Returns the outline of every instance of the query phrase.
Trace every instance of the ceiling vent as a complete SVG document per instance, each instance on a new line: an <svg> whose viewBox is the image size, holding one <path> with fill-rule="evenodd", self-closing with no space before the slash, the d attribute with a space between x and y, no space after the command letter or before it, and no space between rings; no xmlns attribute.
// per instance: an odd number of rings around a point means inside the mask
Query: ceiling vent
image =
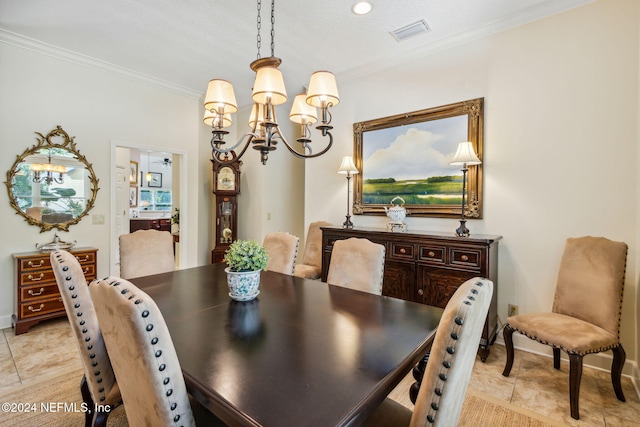
<svg viewBox="0 0 640 427"><path fill-rule="evenodd" d="M423 19L390 32L389 34L398 42L400 42L412 37L429 32L431 30L426 21Z"/></svg>

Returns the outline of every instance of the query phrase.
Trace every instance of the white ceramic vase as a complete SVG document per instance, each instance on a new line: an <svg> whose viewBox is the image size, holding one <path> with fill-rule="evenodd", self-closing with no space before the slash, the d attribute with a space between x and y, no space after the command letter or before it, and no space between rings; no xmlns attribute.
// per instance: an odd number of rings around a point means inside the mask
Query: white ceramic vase
<svg viewBox="0 0 640 427"><path fill-rule="evenodd" d="M237 301L249 301L255 299L260 292L259 290L260 276L261 270L245 272L232 272L228 266L225 270L227 274L227 279L230 292L228 296Z"/></svg>

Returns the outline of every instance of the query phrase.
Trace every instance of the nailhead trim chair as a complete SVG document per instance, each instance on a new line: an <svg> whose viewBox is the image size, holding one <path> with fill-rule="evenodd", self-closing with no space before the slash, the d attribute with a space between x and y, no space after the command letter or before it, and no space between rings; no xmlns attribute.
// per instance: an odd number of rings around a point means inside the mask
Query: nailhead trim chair
<svg viewBox="0 0 640 427"><path fill-rule="evenodd" d="M175 259L173 251L173 238L170 232L150 229L151 230L138 230L133 233L120 235L119 238L120 260L120 276L126 279L162 273L175 270Z"/></svg>
<svg viewBox="0 0 640 427"><path fill-rule="evenodd" d="M299 244L299 238L286 232L273 232L266 234L263 243L269 257L269 261L267 267L267 271L273 271L289 275L294 275L295 267Z"/></svg>
<svg viewBox="0 0 640 427"><path fill-rule="evenodd" d="M84 372L80 387L83 400L90 410L85 413L85 423L86 427L95 426L105 426L108 416L113 408L121 403L120 394L98 322L94 307L81 265L73 254L63 250L58 250L50 253L50 261L70 325L76 337ZM90 409L95 408L94 403L102 406L97 407L107 409L96 412Z"/></svg>
<svg viewBox="0 0 640 427"><path fill-rule="evenodd" d="M616 397L621 401L625 401L621 384L621 374L626 357L625 352L619 339L619 332L625 274L627 247L625 243L612 241L606 238L588 236L567 239L560 267L552 309L552 313L541 313L525 314L509 317L503 333L507 355L503 376L509 376L514 361L513 332L518 332L530 338L553 348L554 368L560 370L560 349L568 354L570 365L570 400L571 416L575 419L579 419L579 395L584 355L609 350L613 352L611 378Z"/></svg>
<svg viewBox="0 0 640 427"><path fill-rule="evenodd" d="M321 277L322 267L322 231L320 227L333 225L331 223L324 221L318 221L310 223L305 243L302 263L296 264L294 274L294 276L311 279L318 279Z"/></svg>
<svg viewBox="0 0 640 427"><path fill-rule="evenodd" d="M476 356L479 343L493 293L493 283L487 279L477 277L468 280L459 287L446 305L436 333L417 398L414 411L388 398L381 405L364 423L364 427L398 427L409 426L413 427L438 426L453 427L457 425Z"/></svg>
<svg viewBox="0 0 640 427"><path fill-rule="evenodd" d="M351 237L347 239L334 241L327 277L327 283L331 284L380 295L382 294L382 290L385 255L385 246L372 242L367 239Z"/></svg>
<svg viewBox="0 0 640 427"><path fill-rule="evenodd" d="M90 290L95 304L97 316L102 328L104 339L122 395L129 426L195 426L195 421L178 358L163 316L154 301L144 292L128 281L115 277L109 277L91 282ZM210 413L205 413L208 418L202 422L198 421L199 425L213 426L224 425Z"/></svg>

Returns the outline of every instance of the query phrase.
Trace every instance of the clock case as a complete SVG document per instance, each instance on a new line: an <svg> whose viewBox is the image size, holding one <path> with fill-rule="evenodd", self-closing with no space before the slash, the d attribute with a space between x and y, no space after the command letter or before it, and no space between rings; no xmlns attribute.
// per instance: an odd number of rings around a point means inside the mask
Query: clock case
<svg viewBox="0 0 640 427"><path fill-rule="evenodd" d="M225 252L233 241L237 240L237 219L238 215L237 202L237 197L240 192L240 169L243 162L237 161L231 164L223 164L212 160L213 182L213 193L215 197L215 237L214 246L211 259L212 263L219 263L223 262ZM233 182L232 185L227 182L221 182L222 179L230 177Z"/></svg>

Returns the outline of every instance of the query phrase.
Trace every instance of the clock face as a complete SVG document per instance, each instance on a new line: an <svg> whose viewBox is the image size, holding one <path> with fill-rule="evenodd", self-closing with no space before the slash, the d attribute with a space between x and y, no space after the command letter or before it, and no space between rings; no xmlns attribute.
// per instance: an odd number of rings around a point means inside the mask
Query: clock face
<svg viewBox="0 0 640 427"><path fill-rule="evenodd" d="M236 177L234 171L229 167L223 167L218 171L217 188L219 190L226 190L231 191L235 190L235 181Z"/></svg>

